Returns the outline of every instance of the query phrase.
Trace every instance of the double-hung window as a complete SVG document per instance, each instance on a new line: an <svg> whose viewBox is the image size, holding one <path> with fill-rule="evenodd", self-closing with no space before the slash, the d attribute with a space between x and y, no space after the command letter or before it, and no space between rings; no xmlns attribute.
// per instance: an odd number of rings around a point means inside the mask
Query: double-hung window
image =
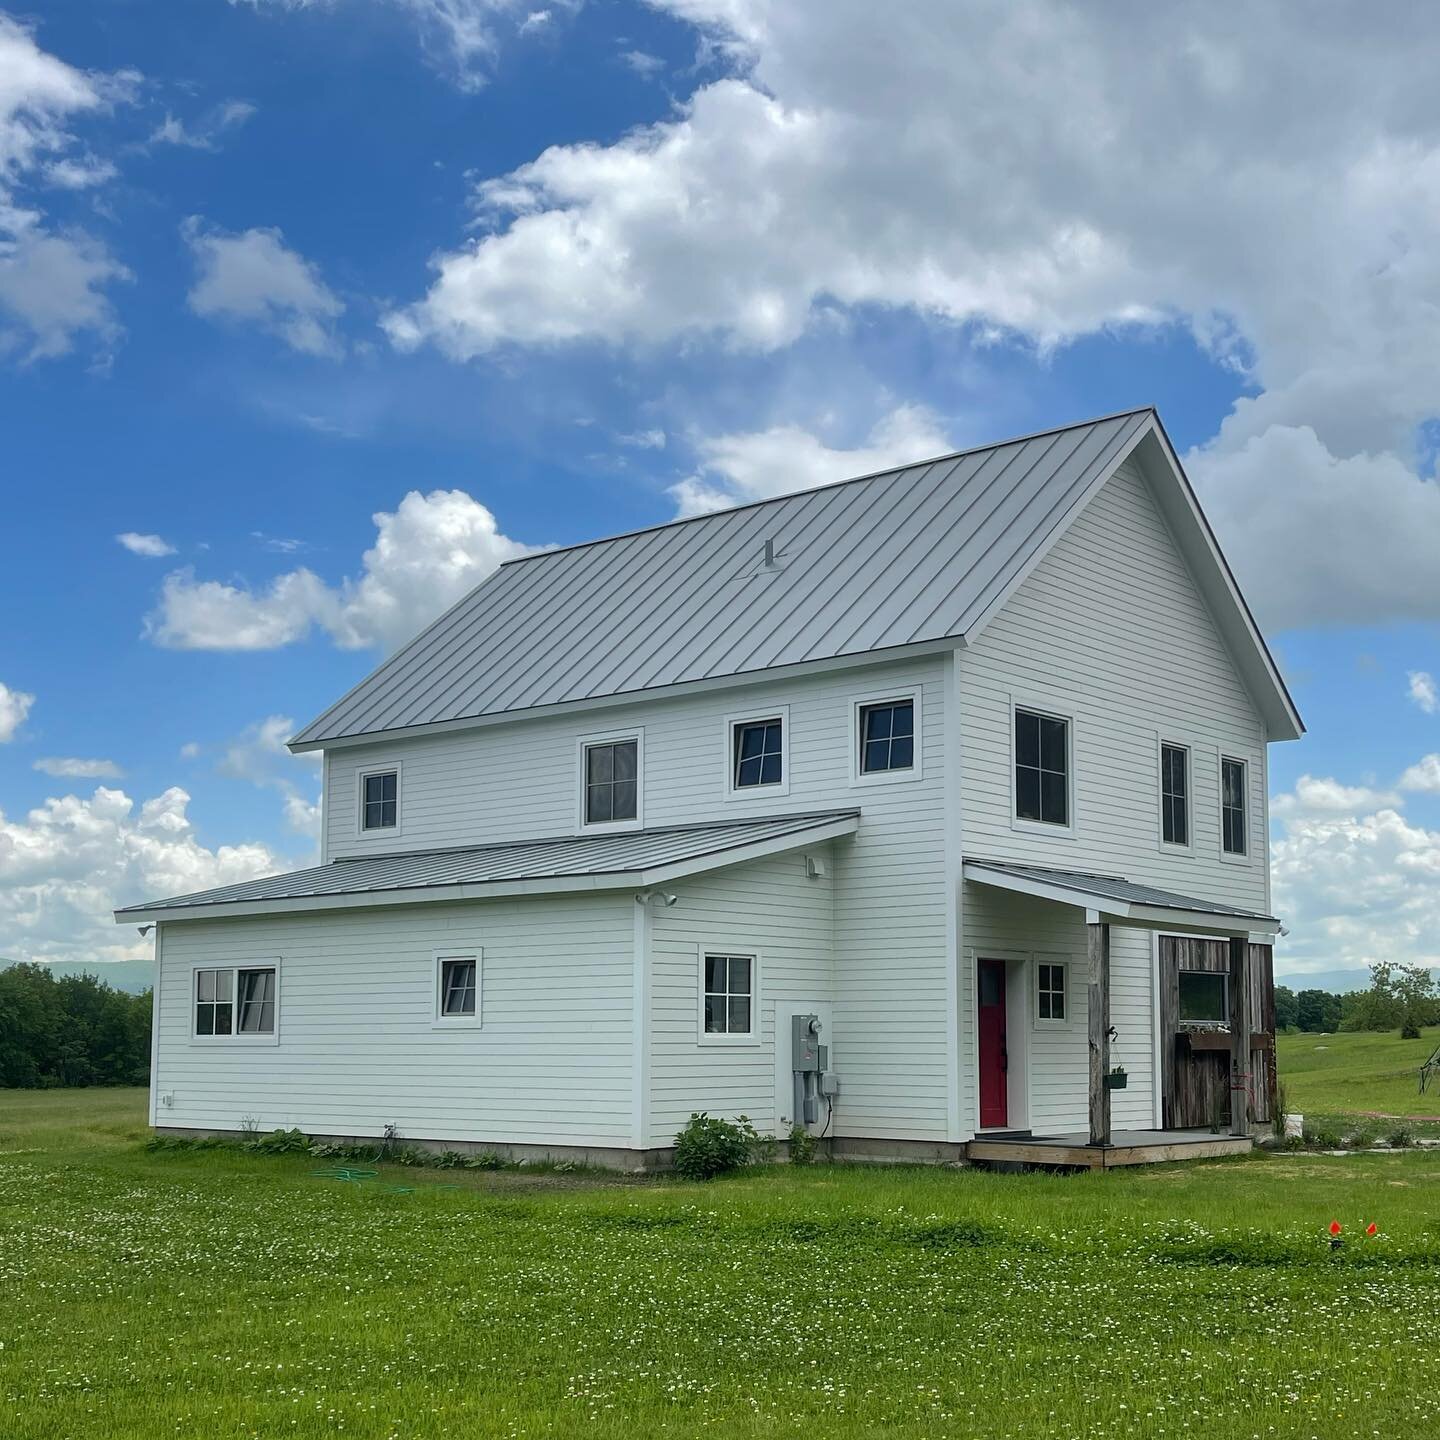
<svg viewBox="0 0 1440 1440"><path fill-rule="evenodd" d="M361 795L361 829L366 832L398 829L399 774L396 768L364 772L360 777Z"/></svg>
<svg viewBox="0 0 1440 1440"><path fill-rule="evenodd" d="M1067 1018L1067 966L1062 962L1040 962L1036 970L1036 1013L1038 1021L1051 1022L1064 1022Z"/></svg>
<svg viewBox="0 0 1440 1440"><path fill-rule="evenodd" d="M1068 719L1016 707L1014 714L1015 814L1018 820L1065 827L1070 825L1070 744Z"/></svg>
<svg viewBox="0 0 1440 1440"><path fill-rule="evenodd" d="M1247 782L1247 767L1244 761L1228 757L1221 757L1221 812L1222 850L1225 855L1243 857L1248 854L1248 822L1246 798Z"/></svg>
<svg viewBox="0 0 1440 1440"><path fill-rule="evenodd" d="M639 739L631 736L622 739L588 742L583 748L584 798L584 822L589 825L636 821L639 813Z"/></svg>
<svg viewBox="0 0 1440 1440"><path fill-rule="evenodd" d="M708 1038L728 1037L751 1038L754 1033L754 1005L755 955L705 952L702 956L702 1034Z"/></svg>
<svg viewBox="0 0 1440 1440"><path fill-rule="evenodd" d="M193 1034L199 1038L273 1039L276 1034L278 1013L278 971L272 964L235 967L198 968L193 973Z"/></svg>
<svg viewBox="0 0 1440 1440"><path fill-rule="evenodd" d="M1187 848L1190 842L1189 751L1183 746L1162 742L1160 749L1162 839L1164 844Z"/></svg>

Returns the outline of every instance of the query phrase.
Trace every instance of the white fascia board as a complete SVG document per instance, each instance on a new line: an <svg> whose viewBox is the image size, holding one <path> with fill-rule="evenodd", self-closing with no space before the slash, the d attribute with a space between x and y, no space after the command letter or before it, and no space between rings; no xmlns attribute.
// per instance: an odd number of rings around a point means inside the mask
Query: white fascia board
<svg viewBox="0 0 1440 1440"><path fill-rule="evenodd" d="M483 715L373 731L357 735L287 742L291 753L346 748L605 709L637 705L681 695L744 688L807 675L874 665L951 652L966 647L966 637L957 635L884 648L648 688Z"/></svg>
<svg viewBox="0 0 1440 1440"><path fill-rule="evenodd" d="M1086 910L1107 920L1135 928L1171 931L1188 927L1194 931L1226 936L1279 933L1280 921L1258 916L1228 916L1221 913L1172 908L1123 901L1101 894L995 870L980 864L971 863L963 866L964 879Z"/></svg>
<svg viewBox="0 0 1440 1440"><path fill-rule="evenodd" d="M381 890L201 904L114 912L115 923L139 925L161 921L215 919L441 902L649 889L691 875L720 869L834 839L856 831L860 816L852 815L766 839L647 869L580 875L395 888Z"/></svg>

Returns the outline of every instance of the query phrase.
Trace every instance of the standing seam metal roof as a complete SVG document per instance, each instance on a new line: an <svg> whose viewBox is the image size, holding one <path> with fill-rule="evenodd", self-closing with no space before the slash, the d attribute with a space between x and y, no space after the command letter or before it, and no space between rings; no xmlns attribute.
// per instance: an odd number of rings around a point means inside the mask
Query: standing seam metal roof
<svg viewBox="0 0 1440 1440"><path fill-rule="evenodd" d="M1147 408L621 536L554 550L507 563L294 738L306 744L621 694L965 635L1040 549L1092 483L1117 465L1154 416ZM780 563L768 571L761 561L765 541L774 541Z"/></svg>
<svg viewBox="0 0 1440 1440"><path fill-rule="evenodd" d="M312 868L117 909L116 917L197 906L362 894L372 892L542 879L547 880L626 874L716 857L757 843L793 837L798 846L813 832L842 821L859 819L857 810L838 810L605 834L560 837L455 849L348 858Z"/></svg>

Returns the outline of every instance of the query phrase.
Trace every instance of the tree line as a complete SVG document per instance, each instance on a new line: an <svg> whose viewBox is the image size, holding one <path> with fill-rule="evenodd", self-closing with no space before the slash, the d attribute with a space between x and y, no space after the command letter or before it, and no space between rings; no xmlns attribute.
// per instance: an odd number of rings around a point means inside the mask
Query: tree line
<svg viewBox="0 0 1440 1440"><path fill-rule="evenodd" d="M0 971L0 1087L33 1088L108 1085L141 1085L148 1084L152 1003L149 989L138 996L117 990L89 974L57 978L41 964L19 964Z"/></svg>
<svg viewBox="0 0 1440 1440"><path fill-rule="evenodd" d="M1398 965L1387 962L1371 966L1371 986L1365 990L1339 994L1318 989L1294 990L1286 986L1275 987L1275 1021L1277 1029L1319 1033L1398 1030L1403 1038L1419 1038L1423 1028L1440 1024L1440 985L1427 967Z"/></svg>

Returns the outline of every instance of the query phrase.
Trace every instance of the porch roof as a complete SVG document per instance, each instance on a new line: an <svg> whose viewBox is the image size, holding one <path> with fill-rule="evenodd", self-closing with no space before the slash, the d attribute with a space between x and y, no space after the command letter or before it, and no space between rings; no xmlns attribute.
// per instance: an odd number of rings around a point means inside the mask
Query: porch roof
<svg viewBox="0 0 1440 1440"><path fill-rule="evenodd" d="M125 907L114 912L117 924L450 900L603 890L639 889L822 842L856 831L860 816L856 809L760 817L613 833L557 837L455 849L346 858L304 870Z"/></svg>
<svg viewBox="0 0 1440 1440"><path fill-rule="evenodd" d="M1281 923L1272 916L1208 900L1194 898L1118 877L973 858L964 861L963 873L966 880L1081 908L1105 919L1140 928L1173 930L1181 929L1226 935L1277 934Z"/></svg>

